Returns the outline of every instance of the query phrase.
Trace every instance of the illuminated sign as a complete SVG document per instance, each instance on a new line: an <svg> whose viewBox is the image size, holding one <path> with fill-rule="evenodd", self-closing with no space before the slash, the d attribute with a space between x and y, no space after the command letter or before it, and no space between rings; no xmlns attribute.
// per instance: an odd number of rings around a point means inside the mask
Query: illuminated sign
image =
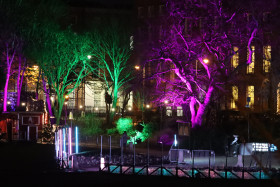
<svg viewBox="0 0 280 187"><path fill-rule="evenodd" d="M252 143L253 149L252 151L261 152L266 152L270 151L273 152L277 150L277 148L274 144L264 143Z"/></svg>

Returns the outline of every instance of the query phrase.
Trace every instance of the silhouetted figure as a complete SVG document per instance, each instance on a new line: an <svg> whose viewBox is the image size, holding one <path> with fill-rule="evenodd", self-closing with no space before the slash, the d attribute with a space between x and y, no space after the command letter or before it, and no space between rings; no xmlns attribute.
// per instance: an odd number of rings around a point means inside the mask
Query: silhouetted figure
<svg viewBox="0 0 280 187"><path fill-rule="evenodd" d="M239 150L239 148L238 135L233 135L234 139L231 143L231 145L230 145L232 149L232 154L235 158L238 154Z"/></svg>
<svg viewBox="0 0 280 187"><path fill-rule="evenodd" d="M127 137L127 133L125 130L122 136L122 144L124 152L126 151L127 143L128 135Z"/></svg>

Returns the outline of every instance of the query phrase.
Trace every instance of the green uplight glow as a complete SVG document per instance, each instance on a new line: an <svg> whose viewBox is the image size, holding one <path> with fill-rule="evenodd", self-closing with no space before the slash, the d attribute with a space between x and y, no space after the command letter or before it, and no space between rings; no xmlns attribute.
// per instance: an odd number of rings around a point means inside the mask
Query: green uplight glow
<svg viewBox="0 0 280 187"><path fill-rule="evenodd" d="M127 130L128 135L131 135L133 130L133 123L131 118L120 118L117 122L117 129L120 134L123 134L125 130L126 132Z"/></svg>
<svg viewBox="0 0 280 187"><path fill-rule="evenodd" d="M146 123L138 124L144 127L143 128L141 132L135 129L134 130L133 121L131 118L121 118L116 122L117 126L116 128L119 133L119 134L123 134L125 130L126 131L130 139L129 138L128 142L133 142L131 143L136 144L138 139L139 140L142 142L143 142L150 137L151 137L153 130L154 132L154 127L151 123L145 124Z"/></svg>

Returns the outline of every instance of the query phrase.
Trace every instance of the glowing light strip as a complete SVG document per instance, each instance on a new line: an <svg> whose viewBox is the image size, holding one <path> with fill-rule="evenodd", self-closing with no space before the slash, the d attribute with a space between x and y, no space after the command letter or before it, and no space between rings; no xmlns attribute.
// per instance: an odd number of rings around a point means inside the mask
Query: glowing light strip
<svg viewBox="0 0 280 187"><path fill-rule="evenodd" d="M75 141L76 153L78 153L78 128L76 125L75 130Z"/></svg>
<svg viewBox="0 0 280 187"><path fill-rule="evenodd" d="M62 129L59 129L59 153L61 159L62 157L62 152L63 154L62 149L63 151L62 143L63 145L62 140Z"/></svg>
<svg viewBox="0 0 280 187"><path fill-rule="evenodd" d="M63 153L65 157L66 151L66 140L65 133L66 135L65 131L65 128L63 128Z"/></svg>
<svg viewBox="0 0 280 187"><path fill-rule="evenodd" d="M55 145L56 153L56 157L60 156L58 155L59 149L58 135L58 132L55 132Z"/></svg>
<svg viewBox="0 0 280 187"><path fill-rule="evenodd" d="M176 133L174 136L174 145L177 146L177 142L178 144L176 137Z"/></svg>
<svg viewBox="0 0 280 187"><path fill-rule="evenodd" d="M103 170L105 166L105 158L103 157L101 157L100 166L101 170Z"/></svg>
<svg viewBox="0 0 280 187"><path fill-rule="evenodd" d="M69 155L73 154L72 153L72 129L70 126L69 128L68 131L69 129L68 135L68 139L69 151Z"/></svg>

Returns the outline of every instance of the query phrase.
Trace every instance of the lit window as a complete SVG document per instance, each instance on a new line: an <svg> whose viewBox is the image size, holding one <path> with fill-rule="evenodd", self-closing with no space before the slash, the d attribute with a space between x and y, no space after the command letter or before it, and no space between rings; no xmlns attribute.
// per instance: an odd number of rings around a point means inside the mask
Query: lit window
<svg viewBox="0 0 280 187"><path fill-rule="evenodd" d="M231 65L232 69L235 69L239 64L239 54L238 49L239 51L238 47L234 47L233 49L234 51L234 55L232 57L231 61Z"/></svg>
<svg viewBox="0 0 280 187"><path fill-rule="evenodd" d="M170 106L166 107L166 116L172 116L172 110Z"/></svg>
<svg viewBox="0 0 280 187"><path fill-rule="evenodd" d="M238 100L238 87L236 86L232 86L232 94L231 105L231 109L237 109L236 103Z"/></svg>
<svg viewBox="0 0 280 187"><path fill-rule="evenodd" d="M277 93L277 113L280 114L280 83L278 84Z"/></svg>
<svg viewBox="0 0 280 187"><path fill-rule="evenodd" d="M254 73L255 58L255 46L251 46L251 51L252 49L251 54L251 62L248 66L247 64L247 74L251 74ZM249 58L249 54L250 56L249 51L248 49L247 56L247 61Z"/></svg>
<svg viewBox="0 0 280 187"><path fill-rule="evenodd" d="M245 104L249 106L249 108L253 108L254 104L254 86L251 85L247 87L247 92L246 90L247 94L246 92L247 97L246 100L247 104Z"/></svg>
<svg viewBox="0 0 280 187"><path fill-rule="evenodd" d="M178 106L177 109L177 116L183 116L183 110L181 106Z"/></svg>
<svg viewBox="0 0 280 187"><path fill-rule="evenodd" d="M263 70L266 74L267 73L270 71L271 62L270 64L271 60L271 46L267 45L269 46L264 46L263 49L263 58L264 56L263 63Z"/></svg>
<svg viewBox="0 0 280 187"><path fill-rule="evenodd" d="M132 36L130 36L130 49L133 50L134 48L134 37Z"/></svg>

